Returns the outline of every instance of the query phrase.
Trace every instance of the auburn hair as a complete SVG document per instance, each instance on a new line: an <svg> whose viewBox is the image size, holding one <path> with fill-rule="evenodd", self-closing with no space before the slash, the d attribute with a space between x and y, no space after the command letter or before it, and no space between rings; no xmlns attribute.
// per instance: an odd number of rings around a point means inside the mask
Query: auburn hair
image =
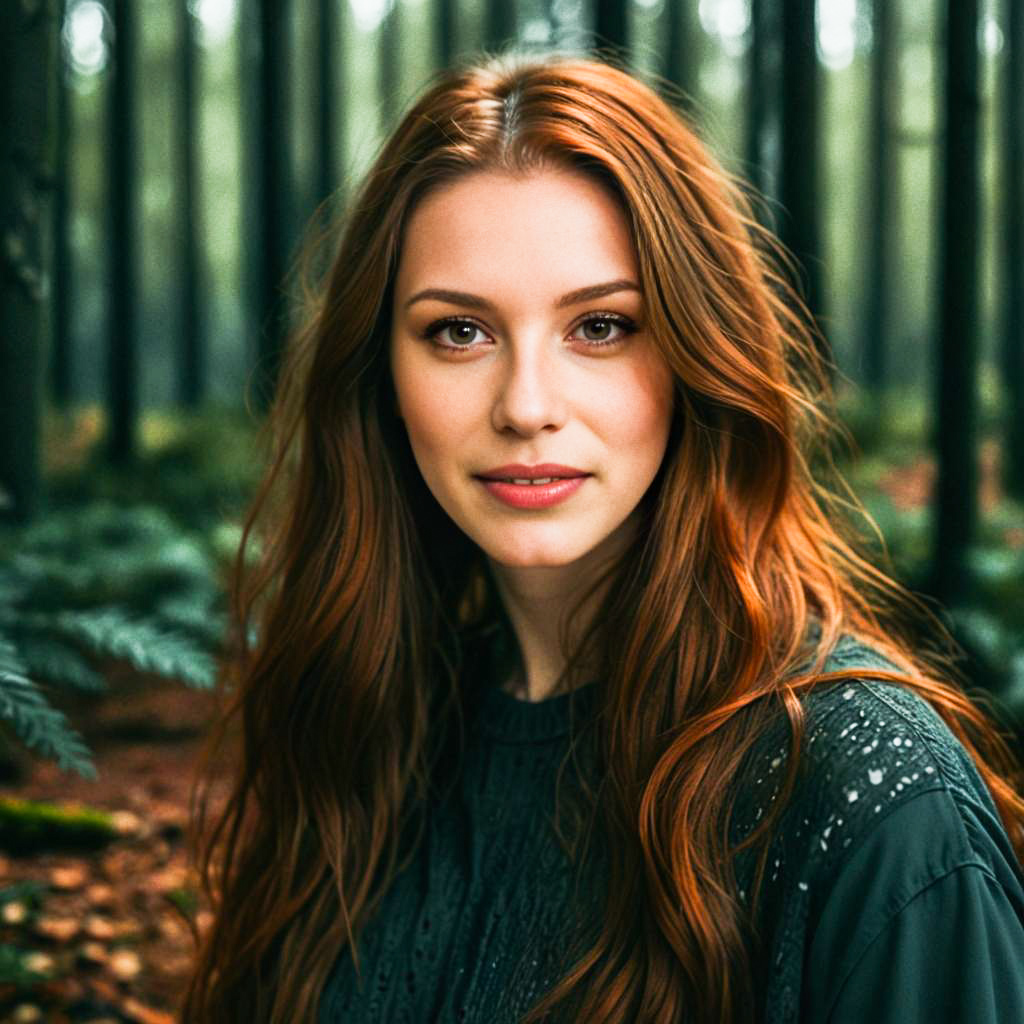
<svg viewBox="0 0 1024 1024"><path fill-rule="evenodd" d="M582 58L505 56L440 73L387 140L350 205L286 355L269 421L270 466L248 516L235 570L232 640L222 679L227 702L209 750L237 749L229 795L211 816L209 775L195 787L194 852L214 911L184 1003L183 1020L211 1024L310 1021L333 963L344 950L359 964L359 936L420 839L423 807L448 744L460 744L468 686L467 637L496 611L482 554L442 512L417 471L394 401L388 362L391 296L405 223L423 196L471 172L535 173L549 167L575 169L610 187L626 214L637 254L648 332L676 378L673 421L663 465L642 504L643 523L571 657L564 684L573 689L585 651L603 666L593 737L600 771L580 836L599 832L612 856L606 914L593 941L524 1018L661 1024L752 1019L755 996L745 938L751 925L737 896L727 826L730 780L769 719L784 712L792 729L787 787L745 846L767 843L796 778L803 727L802 693L823 682L856 675L898 681L928 699L976 761L1019 857L1024 857L1024 813L1019 766L994 715L966 695L957 664L961 653L933 611L878 566L870 520L834 467L838 427L827 360L783 249L758 221L750 192L718 165L676 109L653 88L608 63ZM870 643L897 667L821 673L825 657L844 632ZM569 847L582 862L586 842Z"/></svg>

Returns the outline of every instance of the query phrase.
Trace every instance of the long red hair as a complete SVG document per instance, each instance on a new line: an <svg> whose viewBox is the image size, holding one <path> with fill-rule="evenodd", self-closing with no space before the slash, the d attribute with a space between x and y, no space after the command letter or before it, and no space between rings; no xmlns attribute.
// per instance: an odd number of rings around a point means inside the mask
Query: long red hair
<svg viewBox="0 0 1024 1024"><path fill-rule="evenodd" d="M635 242L649 332L677 379L674 421L664 463L642 506L643 524L571 660L565 683L572 687L584 659L603 665L595 739L601 778L588 813L614 856L601 932L526 1019L552 1012L589 1023L653 1022L750 1020L754 995L726 827L729 791L708 781L731 778L769 718L784 710L793 728L788 787L748 844L766 841L796 775L803 720L800 693L824 680L857 674L898 680L930 701L977 762L1019 856L1024 857L1024 801L1017 795L1018 767L994 719L966 697L957 680L954 644L937 618L866 556L867 518L834 469L831 454L838 431L828 374L781 248L754 217L748 194L712 158L677 112L650 87L610 65L586 59L504 59L443 73L399 123L352 202L333 255L286 356L270 424L273 458L246 525L234 591L234 642L223 680L230 702L212 745L238 740L239 754L228 801L210 822L205 790L197 789L195 829L200 867L215 910L185 1002L184 1020L209 1023L311 1020L330 967L342 949L358 960L360 933L420 838L421 810L445 746L460 740L466 695L465 635L496 608L480 553L445 516L422 482L395 411L387 357L391 290L406 219L422 196L473 170L526 173L548 166L573 167L610 186L626 212ZM823 660L843 632L860 637L889 658L899 671L854 670L822 676Z"/></svg>

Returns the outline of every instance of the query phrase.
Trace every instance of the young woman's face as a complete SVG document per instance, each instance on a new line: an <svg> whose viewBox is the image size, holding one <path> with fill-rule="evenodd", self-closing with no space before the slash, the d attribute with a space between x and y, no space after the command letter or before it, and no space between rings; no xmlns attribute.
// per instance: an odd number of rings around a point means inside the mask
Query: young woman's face
<svg viewBox="0 0 1024 1024"><path fill-rule="evenodd" d="M625 537L634 511L655 476L665 452L672 410L672 375L646 333L635 253L624 212L604 188L579 172L548 170L523 177L477 171L426 197L407 223L394 294L390 358L398 405L418 467L436 499L454 522L498 564L510 567L566 566L599 548L610 548Z"/></svg>

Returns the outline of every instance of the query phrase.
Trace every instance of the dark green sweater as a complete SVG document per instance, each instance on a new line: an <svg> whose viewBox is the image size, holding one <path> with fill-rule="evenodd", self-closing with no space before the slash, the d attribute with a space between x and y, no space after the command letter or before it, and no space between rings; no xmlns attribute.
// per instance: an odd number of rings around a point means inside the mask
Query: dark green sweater
<svg viewBox="0 0 1024 1024"><path fill-rule="evenodd" d="M807 767L773 842L758 921L767 946L756 967L761 1021L847 1024L939 1021L952 1024L1022 1024L1024 1016L1024 879L987 790L962 747L926 702L896 685L862 680L821 687L805 700L807 723L804 751ZM415 1024L438 1021L513 1024L557 978L567 924L580 920L600 886L600 866L593 893L574 893L572 871L553 833L554 783L570 734L568 695L528 704L489 687L472 717L464 770L450 798L431 809L427 834L411 867L398 877L360 942L361 985L347 950L340 956L320 1002L319 1024ZM787 727L781 719L777 730L762 737L741 774L732 828L734 839L749 833L772 801L785 769ZM835 651L827 668L883 664L876 654L847 642ZM746 899L752 861L736 863L742 898ZM592 685L577 693L574 714L584 713L596 690Z"/></svg>

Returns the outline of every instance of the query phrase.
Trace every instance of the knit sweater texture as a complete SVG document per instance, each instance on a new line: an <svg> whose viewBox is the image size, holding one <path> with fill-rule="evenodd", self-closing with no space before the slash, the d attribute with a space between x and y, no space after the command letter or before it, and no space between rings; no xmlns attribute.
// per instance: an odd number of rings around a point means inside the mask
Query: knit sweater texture
<svg viewBox="0 0 1024 1024"><path fill-rule="evenodd" d="M1017 1024L1024 1019L1024 878L989 793L968 754L927 702L898 684L858 679L819 686L804 699L806 723L800 780L774 834L756 918L763 942L754 968L759 1020L766 1024L940 1021L961 1024ZM349 950L342 950L322 994L317 1024L426 1024L432 1022L514 1024L561 975L565 950L575 925L598 914L606 883L606 859L598 849L582 889L554 830L555 782L574 727L586 717L598 684L538 702L519 701L488 682L468 724L468 743L457 784L428 814L426 832L410 865L395 879L360 939L358 976ZM750 833L777 797L786 769L789 729L782 717L753 747L742 769L729 833L734 841ZM825 670L862 666L891 667L877 653L845 637L829 658ZM741 854L735 863L740 897L748 901L755 860Z"/></svg>

